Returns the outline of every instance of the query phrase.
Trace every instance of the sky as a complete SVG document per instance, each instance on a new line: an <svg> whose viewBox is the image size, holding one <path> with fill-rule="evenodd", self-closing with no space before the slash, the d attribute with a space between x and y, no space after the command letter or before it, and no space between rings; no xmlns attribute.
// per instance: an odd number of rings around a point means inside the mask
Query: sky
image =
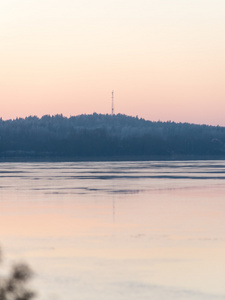
<svg viewBox="0 0 225 300"><path fill-rule="evenodd" d="M114 102L115 112L139 117L154 121L172 121L225 126L225 0L73 0L1 0L0 5L0 92L1 105L0 116L5 119L34 115L41 116L47 114L53 115L61 113L65 116L98 113L111 113L111 94L113 89L115 98Z"/></svg>

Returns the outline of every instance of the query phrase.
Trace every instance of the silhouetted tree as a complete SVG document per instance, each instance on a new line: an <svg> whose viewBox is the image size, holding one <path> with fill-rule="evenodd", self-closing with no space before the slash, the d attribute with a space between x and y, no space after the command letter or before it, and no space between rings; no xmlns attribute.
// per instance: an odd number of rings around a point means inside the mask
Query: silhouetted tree
<svg viewBox="0 0 225 300"><path fill-rule="evenodd" d="M6 276L1 275L0 280L0 300L30 300L34 298L35 297L35 293L27 287L28 281L32 278L33 274L33 273L29 266L23 263L18 263L20 264L15 264L12 268L8 276L4 275Z"/></svg>

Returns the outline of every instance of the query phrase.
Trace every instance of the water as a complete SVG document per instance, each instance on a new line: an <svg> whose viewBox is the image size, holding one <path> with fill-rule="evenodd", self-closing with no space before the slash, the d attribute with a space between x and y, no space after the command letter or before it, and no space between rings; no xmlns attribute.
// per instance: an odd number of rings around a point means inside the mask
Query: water
<svg viewBox="0 0 225 300"><path fill-rule="evenodd" d="M63 163L0 163L0 234L6 267L16 261L27 261L37 273L32 285L38 292L40 300L103 300L152 299L156 300L197 299L225 299L225 161L189 161L187 162L85 162Z"/></svg>

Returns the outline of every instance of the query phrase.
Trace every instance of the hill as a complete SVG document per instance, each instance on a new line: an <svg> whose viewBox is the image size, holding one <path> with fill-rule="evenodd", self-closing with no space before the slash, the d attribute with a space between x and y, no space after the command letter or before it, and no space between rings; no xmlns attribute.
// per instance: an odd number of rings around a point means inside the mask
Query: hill
<svg viewBox="0 0 225 300"><path fill-rule="evenodd" d="M85 115L73 116L69 118L58 115L52 116L46 115L41 118L35 116L31 116L24 119L20 118L14 120L0 121L0 158L4 159L16 157L43 158L76 159L149 159L158 158L165 159L208 158L213 159L225 157L225 127L189 124L190 123L158 122L153 122L120 114L116 115L106 115L93 113L92 115Z"/></svg>

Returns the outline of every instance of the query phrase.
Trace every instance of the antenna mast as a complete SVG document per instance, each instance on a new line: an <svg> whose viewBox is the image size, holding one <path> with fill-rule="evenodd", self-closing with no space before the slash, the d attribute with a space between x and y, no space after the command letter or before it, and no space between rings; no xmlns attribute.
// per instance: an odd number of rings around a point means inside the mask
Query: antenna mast
<svg viewBox="0 0 225 300"><path fill-rule="evenodd" d="M112 115L114 115L114 91L112 91Z"/></svg>

